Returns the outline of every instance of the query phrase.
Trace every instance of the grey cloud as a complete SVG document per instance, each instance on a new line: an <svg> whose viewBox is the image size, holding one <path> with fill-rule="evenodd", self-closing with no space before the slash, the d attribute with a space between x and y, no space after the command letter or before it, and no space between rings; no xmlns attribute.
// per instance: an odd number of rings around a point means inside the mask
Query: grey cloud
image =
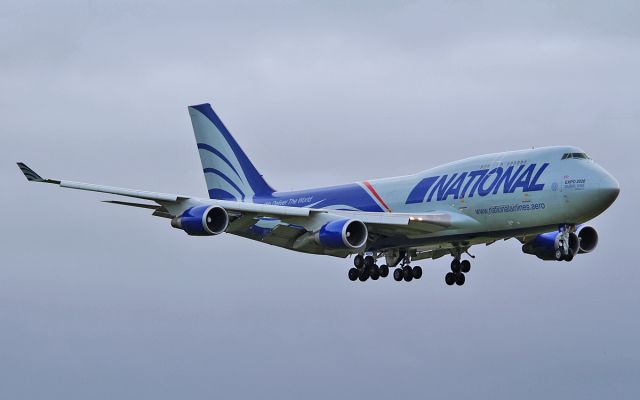
<svg viewBox="0 0 640 400"><path fill-rule="evenodd" d="M635 266L637 178L633 162L640 116L640 50L637 2L510 2L506 1L362 2L71 2L7 2L0 16L0 96L3 231L0 273L0 398L231 398L462 397L493 398L637 398L640 391L637 311L640 274ZM345 278L348 261L298 254L233 237L189 238L143 211L101 204L106 196L26 183L13 162L22 160L49 176L161 191L204 196L205 190L186 106L210 100L243 147L275 188L291 189L409 173L474 154L555 144L579 145L620 180L623 193L611 209L593 222L602 235L598 251L569 263L545 263L522 253L515 240L472 249L478 255L465 288L447 288L442 280L449 261L424 262L425 278L409 286L387 281L355 286Z"/></svg>

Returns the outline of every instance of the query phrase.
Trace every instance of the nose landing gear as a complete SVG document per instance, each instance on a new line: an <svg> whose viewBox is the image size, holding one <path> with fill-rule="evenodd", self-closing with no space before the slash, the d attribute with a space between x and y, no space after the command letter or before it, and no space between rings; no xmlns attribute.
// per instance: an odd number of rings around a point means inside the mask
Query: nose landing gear
<svg viewBox="0 0 640 400"><path fill-rule="evenodd" d="M580 240L575 233L575 226L564 224L559 227L560 237L558 241L558 249L556 249L555 257L557 261L564 261L571 262L579 249Z"/></svg>

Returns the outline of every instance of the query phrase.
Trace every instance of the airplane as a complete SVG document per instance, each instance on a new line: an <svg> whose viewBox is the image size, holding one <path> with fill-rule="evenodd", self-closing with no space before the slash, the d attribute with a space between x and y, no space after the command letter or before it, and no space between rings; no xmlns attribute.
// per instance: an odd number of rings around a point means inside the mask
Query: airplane
<svg viewBox="0 0 640 400"><path fill-rule="evenodd" d="M214 236L227 233L300 252L354 259L347 275L351 281L377 280L388 276L392 268L394 281L420 280L423 272L421 266L411 266L416 261L451 256L450 271L445 274L445 284L463 286L471 267L471 246L515 238L522 244L522 251L546 261L571 261L575 256L594 251L599 240L596 229L585 223L604 212L617 198L621 187L616 179L578 147L568 146L545 147L476 156L453 162L406 176L362 181L335 186L285 192L273 189L264 179L209 104L188 106L209 198L151 192L70 181L43 178L23 163L17 163L28 181L54 184L66 188L106 193L132 198L137 201L109 200L104 202L153 210L154 216L170 219L170 225L192 236Z"/></svg>

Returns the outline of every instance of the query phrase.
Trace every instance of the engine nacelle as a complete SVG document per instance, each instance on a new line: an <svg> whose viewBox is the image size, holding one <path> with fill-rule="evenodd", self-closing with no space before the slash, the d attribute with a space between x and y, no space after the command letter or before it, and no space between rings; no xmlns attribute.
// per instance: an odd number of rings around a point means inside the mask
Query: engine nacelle
<svg viewBox="0 0 640 400"><path fill-rule="evenodd" d="M229 223L229 218L228 214L224 208L217 206L208 206L198 206L187 209L184 213L179 216L172 219L171 223L172 227L183 230L188 234L194 236L206 236L217 235L224 232L227 228Z"/></svg>
<svg viewBox="0 0 640 400"><path fill-rule="evenodd" d="M561 233L556 231L537 235L533 240L523 245L522 250L525 253L534 255L543 260L562 260L562 252L559 244L561 236ZM569 252L571 256L577 254L580 248L578 235L572 232L569 236Z"/></svg>
<svg viewBox="0 0 640 400"><path fill-rule="evenodd" d="M598 236L597 232L594 227L588 226L580 226L576 233L579 239L579 253L588 253L592 251L597 247L598 241Z"/></svg>
<svg viewBox="0 0 640 400"><path fill-rule="evenodd" d="M348 219L340 219L325 224L315 235L315 241L321 245L330 248L339 248L358 249L366 244L368 237L368 231L366 225L362 222L358 220Z"/></svg>

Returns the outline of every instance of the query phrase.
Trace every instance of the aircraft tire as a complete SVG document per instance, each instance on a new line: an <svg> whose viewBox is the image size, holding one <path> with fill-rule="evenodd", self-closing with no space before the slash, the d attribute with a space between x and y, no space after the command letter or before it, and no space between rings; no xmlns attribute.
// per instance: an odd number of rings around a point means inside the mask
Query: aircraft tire
<svg viewBox="0 0 640 400"><path fill-rule="evenodd" d="M364 259L364 265L367 269L368 268L372 267L375 263L375 259L371 256L366 256Z"/></svg>
<svg viewBox="0 0 640 400"><path fill-rule="evenodd" d="M565 258L564 257L561 250L559 249L558 248L555 252L555 257L557 261L561 261Z"/></svg>
<svg viewBox="0 0 640 400"><path fill-rule="evenodd" d="M380 275L382 278L386 278L389 274L389 268L388 266L383 264L379 267Z"/></svg>
<svg viewBox="0 0 640 400"><path fill-rule="evenodd" d="M356 281L358 278L360 273L359 272L355 267L353 267L349 269L348 274L349 280L354 281Z"/></svg>
<svg viewBox="0 0 640 400"><path fill-rule="evenodd" d="M367 280L370 276L370 271L366 268L359 271L359 280L363 282Z"/></svg>
<svg viewBox="0 0 640 400"><path fill-rule="evenodd" d="M403 278L403 270L400 268L396 268L394 271L393 276L395 281L401 281Z"/></svg>
<svg viewBox="0 0 640 400"><path fill-rule="evenodd" d="M364 264L364 257L361 255L356 255L356 257L354 259L354 264L355 268L361 268Z"/></svg>
<svg viewBox="0 0 640 400"><path fill-rule="evenodd" d="M451 271L454 273L458 273L460 272L461 264L459 259L453 259L451 263Z"/></svg>
<svg viewBox="0 0 640 400"><path fill-rule="evenodd" d="M458 273L457 275L456 273L455 281L456 285L460 286L464 285L466 279L464 274L462 273Z"/></svg>
<svg viewBox="0 0 640 400"><path fill-rule="evenodd" d="M470 261L466 260L462 260L460 264L460 271L464 273L468 273L470 271L471 267L471 265Z"/></svg>
<svg viewBox="0 0 640 400"><path fill-rule="evenodd" d="M448 286L452 286L455 282L456 281L455 276L453 272L448 272L445 276L445 282Z"/></svg>
<svg viewBox="0 0 640 400"><path fill-rule="evenodd" d="M573 249L569 249L568 253L569 254L564 257L564 261L568 261L568 262L572 261L574 257L576 254Z"/></svg>
<svg viewBox="0 0 640 400"><path fill-rule="evenodd" d="M423 273L422 269L420 266L416 266L412 268L412 275L414 279L419 279L422 277Z"/></svg>
<svg viewBox="0 0 640 400"><path fill-rule="evenodd" d="M412 269L410 266L407 265L402 268L403 276L403 277L406 282L410 282L413 278Z"/></svg>

